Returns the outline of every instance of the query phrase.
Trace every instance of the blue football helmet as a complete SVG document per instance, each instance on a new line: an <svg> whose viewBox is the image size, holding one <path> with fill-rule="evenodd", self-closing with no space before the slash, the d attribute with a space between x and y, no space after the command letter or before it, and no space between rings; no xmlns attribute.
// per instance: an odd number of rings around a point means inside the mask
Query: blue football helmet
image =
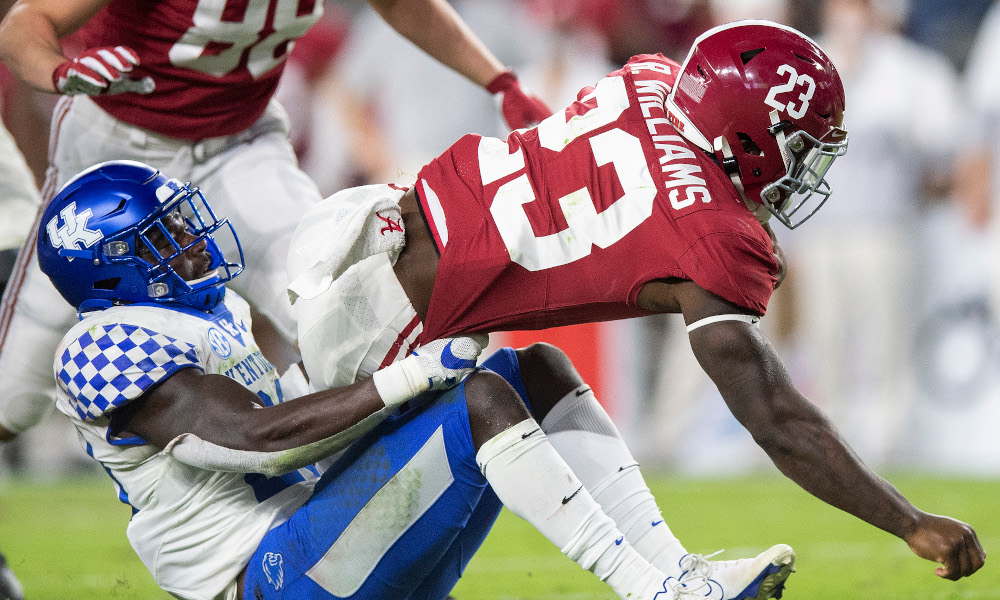
<svg viewBox="0 0 1000 600"><path fill-rule="evenodd" d="M37 248L40 267L64 298L81 313L114 305L143 302L177 303L201 310L211 310L223 299L226 284L244 269L243 253L235 231L227 219L218 219L199 189L167 177L152 167L133 161L109 161L97 165L79 174L66 184L46 208L38 232ZM207 275L187 282L169 265L175 258L203 241L210 260ZM183 247L165 225L169 222L179 225L175 211L182 217L188 229ZM237 262L227 261L214 236L218 234L231 234L230 253L240 255Z"/></svg>

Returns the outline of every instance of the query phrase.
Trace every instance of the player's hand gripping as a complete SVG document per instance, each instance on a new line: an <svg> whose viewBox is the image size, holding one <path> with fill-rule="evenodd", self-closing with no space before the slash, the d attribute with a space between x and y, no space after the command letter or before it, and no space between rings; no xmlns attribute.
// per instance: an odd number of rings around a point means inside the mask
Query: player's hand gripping
<svg viewBox="0 0 1000 600"><path fill-rule="evenodd" d="M418 348L408 357L374 373L373 382L383 401L388 407L396 407L429 390L443 390L455 386L475 371L477 359L482 350L488 343L488 335L476 335L471 337L445 338L433 341Z"/></svg>
<svg viewBox="0 0 1000 600"><path fill-rule="evenodd" d="M108 95L129 92L148 94L156 88L152 78L132 79L127 75L139 62L139 58L132 49L124 46L88 48L77 56L62 63L53 71L52 80L57 91L62 94Z"/></svg>
<svg viewBox="0 0 1000 600"><path fill-rule="evenodd" d="M946 579L955 580L971 575L984 565L986 556L975 532L969 525L951 518L923 513L915 530L904 538L910 548L917 556L943 564L934 570L935 574Z"/></svg>
<svg viewBox="0 0 1000 600"><path fill-rule="evenodd" d="M512 130L531 127L552 114L552 112L545 103L525 88L511 71L505 71L492 80L486 88L493 96L498 105L507 124Z"/></svg>
<svg viewBox="0 0 1000 600"><path fill-rule="evenodd" d="M467 377L475 370L477 359L482 350L488 343L488 336L482 335L470 336L472 337L448 338L433 341L416 349L413 353L424 372L431 390L442 390L455 386Z"/></svg>

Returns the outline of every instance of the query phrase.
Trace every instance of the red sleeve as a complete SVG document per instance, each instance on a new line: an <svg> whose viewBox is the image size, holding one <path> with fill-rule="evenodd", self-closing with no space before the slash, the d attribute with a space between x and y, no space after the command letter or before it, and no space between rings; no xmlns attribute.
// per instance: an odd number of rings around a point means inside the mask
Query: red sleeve
<svg viewBox="0 0 1000 600"><path fill-rule="evenodd" d="M704 289L733 303L762 315L766 312L767 304L776 284L778 266L769 240L733 232L721 232L706 235L698 239L677 261L688 277Z"/></svg>

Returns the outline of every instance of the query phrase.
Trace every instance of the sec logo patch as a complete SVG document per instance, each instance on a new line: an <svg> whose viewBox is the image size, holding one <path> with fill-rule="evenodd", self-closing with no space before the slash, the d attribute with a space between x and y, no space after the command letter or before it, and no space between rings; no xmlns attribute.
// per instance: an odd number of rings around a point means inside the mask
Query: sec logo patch
<svg viewBox="0 0 1000 600"><path fill-rule="evenodd" d="M225 335L217 329L213 327L208 330L208 339L213 350L219 357L224 359L229 357L232 353L232 349L230 344Z"/></svg>

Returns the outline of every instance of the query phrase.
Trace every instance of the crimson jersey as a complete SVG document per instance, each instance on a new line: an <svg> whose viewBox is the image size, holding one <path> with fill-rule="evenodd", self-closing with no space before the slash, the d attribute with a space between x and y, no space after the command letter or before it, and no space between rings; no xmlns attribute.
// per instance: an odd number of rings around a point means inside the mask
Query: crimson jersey
<svg viewBox="0 0 1000 600"><path fill-rule="evenodd" d="M769 237L744 204L726 175L710 156L684 140L668 121L663 105L680 67L661 55L641 55L580 94L579 100L531 129L515 131L505 140L467 135L419 172L417 188L421 206L441 255L422 338L431 339L463 332L531 329L644 315L636 302L641 287L652 280L672 278L691 280L710 292L762 315L776 282L777 264Z"/></svg>
<svg viewBox="0 0 1000 600"><path fill-rule="evenodd" d="M130 73L135 78L152 77L156 85L155 91L147 95L132 93L94 97L95 101L106 111L122 121L174 137L193 140L232 134L246 129L262 115L277 85L285 60L293 45L322 14L323 0L113 0L80 29L80 41L88 47L125 45L135 50L142 64Z"/></svg>

